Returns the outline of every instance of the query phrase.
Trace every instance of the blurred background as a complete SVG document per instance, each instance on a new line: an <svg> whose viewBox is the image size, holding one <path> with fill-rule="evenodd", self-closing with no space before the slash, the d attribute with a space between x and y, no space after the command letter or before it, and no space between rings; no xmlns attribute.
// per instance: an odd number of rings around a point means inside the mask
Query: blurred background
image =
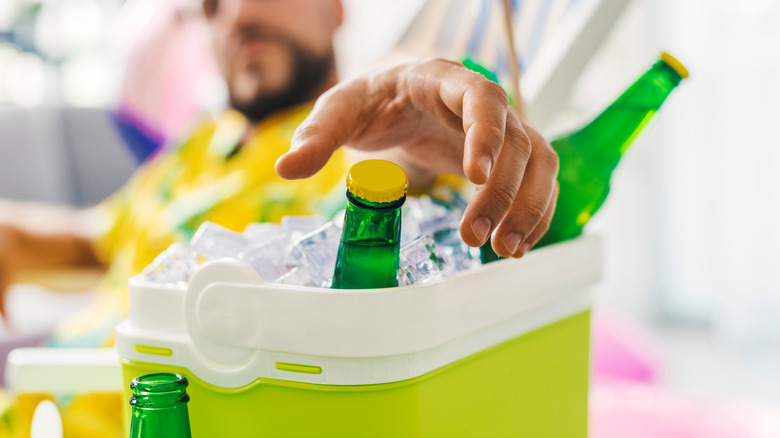
<svg viewBox="0 0 780 438"><path fill-rule="evenodd" d="M669 50L689 68L691 75L669 99L652 127L632 146L613 178L610 197L587 231L602 236L607 247L607 269L596 299L599 306L636 327L658 366L658 385L683 392L713 397L752 412L764 436L780 436L777 424L765 419L780 402L780 204L780 182L780 106L775 102L780 93L780 2L770 0L515 0L516 45L520 56L521 83L530 118L550 139L591 119L655 61L660 50ZM0 198L92 206L121 186L143 158L174 143L199 119L225 109L225 90L209 56L209 44L198 1L122 0L5 0L0 3ZM341 76L350 77L374 64L389 50L453 57L472 56L507 80L508 56L497 16L501 9L498 0L345 0L347 20L337 42ZM24 302L18 287L8 303L18 327L3 329L6 339L46 325L87 302L89 294L73 296L54 311ZM573 54L565 50L577 43Z"/></svg>

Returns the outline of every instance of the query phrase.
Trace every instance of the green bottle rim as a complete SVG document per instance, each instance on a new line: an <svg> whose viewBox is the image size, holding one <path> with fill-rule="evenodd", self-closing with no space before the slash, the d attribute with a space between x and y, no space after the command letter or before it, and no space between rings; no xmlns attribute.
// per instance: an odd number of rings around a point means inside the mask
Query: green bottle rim
<svg viewBox="0 0 780 438"><path fill-rule="evenodd" d="M131 406L142 408L161 408L174 406L181 403L185 403L189 401L189 395L185 392L189 382L183 375L174 373L154 373L137 377L133 379L130 385L133 395L130 400Z"/></svg>

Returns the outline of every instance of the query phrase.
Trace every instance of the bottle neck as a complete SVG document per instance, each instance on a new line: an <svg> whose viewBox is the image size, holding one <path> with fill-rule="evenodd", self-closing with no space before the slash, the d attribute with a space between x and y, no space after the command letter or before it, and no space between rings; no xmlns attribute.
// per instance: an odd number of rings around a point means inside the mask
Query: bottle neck
<svg viewBox="0 0 780 438"><path fill-rule="evenodd" d="M678 86L682 78L679 73L663 61L658 61L647 71L619 97L615 101L611 106L618 105L628 105L650 110L657 110L675 87Z"/></svg>
<svg viewBox="0 0 780 438"><path fill-rule="evenodd" d="M189 381L179 374L160 373L142 376L134 379L131 385L133 395L129 401L132 408L131 433L130 438L155 438L159 437L176 438L187 438L191 437L187 404L190 396L185 392Z"/></svg>
<svg viewBox="0 0 780 438"><path fill-rule="evenodd" d="M650 121L672 91L679 84L682 79L679 73L663 61L658 61L596 118L583 128L572 135L574 137L587 137L578 142L598 151L599 159L609 170L614 169L621 157L636 137Z"/></svg>
<svg viewBox="0 0 780 438"><path fill-rule="evenodd" d="M339 289L360 289L394 287L398 285L398 277L400 242L401 213L400 208L405 200L405 196L392 203L379 204L370 202L357 198L348 192L347 197L349 202L346 210L345 219L334 272L332 287Z"/></svg>
<svg viewBox="0 0 780 438"><path fill-rule="evenodd" d="M175 405L162 408L141 407L137 405L132 407L131 417L130 438L191 438L191 433L189 416L186 402Z"/></svg>
<svg viewBox="0 0 780 438"><path fill-rule="evenodd" d="M375 203L358 198L347 191L348 203L343 228L342 241L346 242L365 241L391 243L400 242L400 210L405 201L405 196L396 201L389 203Z"/></svg>

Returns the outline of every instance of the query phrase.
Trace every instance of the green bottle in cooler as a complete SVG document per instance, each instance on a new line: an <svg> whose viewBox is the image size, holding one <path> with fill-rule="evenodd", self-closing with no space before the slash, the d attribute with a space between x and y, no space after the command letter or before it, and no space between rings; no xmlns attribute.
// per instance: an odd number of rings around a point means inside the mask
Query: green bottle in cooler
<svg viewBox="0 0 780 438"><path fill-rule="evenodd" d="M556 208L549 229L536 246L538 247L570 239L580 235L585 225L603 204L609 192L611 175L625 152L637 136L648 124L668 96L688 73L685 67L671 55L663 52L660 59L594 120L579 130L552 140L551 145L558 155L560 164L558 177L559 191ZM481 247L482 263L488 263L498 259L489 242Z"/></svg>
<svg viewBox="0 0 780 438"><path fill-rule="evenodd" d="M131 383L132 396L130 402L132 409L131 417L130 438L191 438L191 433L187 404L190 396L186 393L188 382L186 378L179 374L169 373L156 373L137 377Z"/></svg>
<svg viewBox="0 0 780 438"><path fill-rule="evenodd" d="M408 183L407 177L403 170L395 164L384 160L366 160L352 166L347 177L347 197L348 201L332 284L332 288L349 289L395 287L398 283L401 219L401 207L405 202Z"/></svg>

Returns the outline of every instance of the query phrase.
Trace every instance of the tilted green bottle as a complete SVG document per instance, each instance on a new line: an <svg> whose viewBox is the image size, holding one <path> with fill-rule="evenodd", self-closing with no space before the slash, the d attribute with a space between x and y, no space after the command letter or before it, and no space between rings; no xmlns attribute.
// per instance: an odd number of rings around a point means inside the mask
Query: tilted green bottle
<svg viewBox="0 0 780 438"><path fill-rule="evenodd" d="M368 160L352 165L347 178L347 197L348 201L332 284L332 288L349 289L394 287L398 285L397 277L399 266L401 207L405 202L408 183L406 174L400 167L393 163L381 160Z"/></svg>
<svg viewBox="0 0 780 438"><path fill-rule="evenodd" d="M608 195L611 175L625 152L636 137L646 126L671 92L689 74L684 66L672 56L664 52L659 60L605 110L591 122L580 130L552 140L551 145L559 157L560 165L558 177L559 193L555 212L548 230L536 247L543 246L579 236L584 226L601 206ZM489 241L480 248L482 262L487 263L500 259L493 250Z"/></svg>
<svg viewBox="0 0 780 438"><path fill-rule="evenodd" d="M131 382L132 395L130 402L132 409L131 419L130 438L191 438L191 433L187 404L190 396L185 392L188 382L186 378L178 374L166 373L157 373L137 377Z"/></svg>
<svg viewBox="0 0 780 438"><path fill-rule="evenodd" d="M560 168L557 180L560 188L555 212L549 229L538 244L538 247L577 237L585 225L603 204L609 192L611 175L621 158L638 134L644 129L672 91L689 74L684 66L668 53L662 53L659 60L604 111L585 127L573 133L554 140L550 143L559 156Z"/></svg>

